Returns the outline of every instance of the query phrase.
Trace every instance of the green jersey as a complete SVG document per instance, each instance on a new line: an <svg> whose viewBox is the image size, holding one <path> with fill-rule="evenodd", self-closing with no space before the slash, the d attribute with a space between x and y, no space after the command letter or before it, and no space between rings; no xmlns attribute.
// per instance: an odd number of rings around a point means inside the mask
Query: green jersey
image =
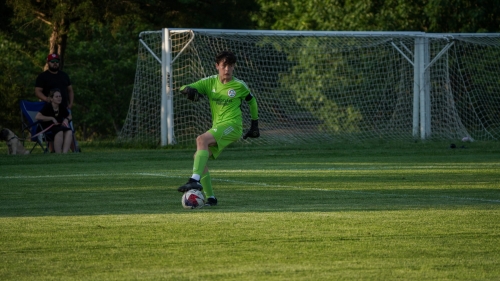
<svg viewBox="0 0 500 281"><path fill-rule="evenodd" d="M220 81L218 75L214 75L202 79L186 86L197 89L199 93L207 96L209 100L211 111L213 126L224 123L231 124L240 130L242 127L242 112L240 107L244 99L251 93L247 85L243 81L233 77L232 80L225 84ZM186 87L184 85L181 90Z"/></svg>

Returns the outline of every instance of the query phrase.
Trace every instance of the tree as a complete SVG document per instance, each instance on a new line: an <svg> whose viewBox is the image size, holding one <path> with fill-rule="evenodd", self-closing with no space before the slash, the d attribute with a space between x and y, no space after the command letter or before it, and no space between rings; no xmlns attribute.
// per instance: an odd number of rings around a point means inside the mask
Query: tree
<svg viewBox="0 0 500 281"><path fill-rule="evenodd" d="M52 0L41 1L21 0L6 0L7 5L13 8L15 17L13 22L25 27L31 27L42 31L49 36L47 53L58 53L61 58L60 70L64 68L64 61L71 24L82 22L105 22L122 14L140 12L140 3L136 3L132 1L90 0L70 0L66 1Z"/></svg>
<svg viewBox="0 0 500 281"><path fill-rule="evenodd" d="M451 32L456 33L463 32L467 33L486 32L500 32L500 7L497 1L483 0L430 0L425 7L425 13L429 20L429 30L436 32Z"/></svg>
<svg viewBox="0 0 500 281"><path fill-rule="evenodd" d="M252 18L261 29L289 30L388 31L464 32L498 32L500 28L500 7L492 1L476 0L359 0L355 1L345 0L257 0L261 10L259 14L253 14ZM281 86L279 90L288 91L304 109L323 122L322 126L333 132L340 130L350 132L357 132L357 125L364 115L363 109L351 105L342 107L333 99L329 99L324 93L329 92L336 92L340 89L350 92L349 88L366 83L363 69L356 69L354 61L362 58L343 56L328 56L337 51L328 46L323 46L320 41L313 38L307 40L303 46L295 47L286 52L289 60L299 62L280 77ZM302 48L320 50L315 56L294 60L295 56L302 52ZM476 76L472 75L469 80L474 81L474 86L487 89L487 82L474 80ZM498 76L483 72L487 74L480 77L491 82ZM316 69L316 65L330 65L328 69ZM380 81L391 81L391 77L380 77ZM304 85L307 85L307 96L302 96ZM479 62L476 66L484 67L488 62ZM373 85L365 85L363 89L373 89ZM345 73L334 71L341 66ZM321 79L321 77L335 77L335 79ZM493 98L498 95L493 92L489 95ZM316 84L309 81L323 81ZM370 63L368 60L363 60L364 64ZM498 113L492 110L484 112ZM342 86L341 81L348 82ZM369 75L380 75L374 72ZM384 92L384 88L376 90Z"/></svg>
<svg viewBox="0 0 500 281"><path fill-rule="evenodd" d="M405 1L397 0L367 0L349 1L327 0L279 0L275 1L263 0L256 0L260 7L260 14L253 14L252 18L257 24L259 28L266 29L311 30L336 30L341 31L345 30L349 31L380 30L425 30L427 23L422 16L424 0L409 0Z"/></svg>
<svg viewBox="0 0 500 281"><path fill-rule="evenodd" d="M63 57L64 69L70 75L75 93L75 105L73 113L79 139L113 138L121 128L126 116L133 86L137 48L137 36L141 30L157 30L164 27L229 28L252 28L249 13L257 8L254 1L221 0L217 1L178 0L164 1L142 0L121 1L107 0L45 0L41 1L21 0L7 0L0 3L2 17L0 21L0 68L4 70L0 78L1 101L5 109L0 115L3 126L14 128L19 127L19 99L35 99L33 92L36 75L44 69L46 56L50 52L57 52Z"/></svg>
<svg viewBox="0 0 500 281"><path fill-rule="evenodd" d="M33 67L31 59L27 56L23 55L25 52L22 45L16 43L10 36L0 33L0 69L2 69L2 75L0 75L0 100L3 110L0 110L0 118L1 122L0 127L9 128L19 134L20 122L20 113L19 100L27 97L25 93L30 92L33 97L34 82L32 76L36 75L36 71Z"/></svg>
<svg viewBox="0 0 500 281"><path fill-rule="evenodd" d="M260 12L252 14L252 19L260 29L316 30L363 31L367 30L378 31L406 31L445 32L500 32L500 7L495 1L485 0L380 0L344 0L256 0L260 8Z"/></svg>
<svg viewBox="0 0 500 281"><path fill-rule="evenodd" d="M71 72L71 77L77 89L75 98L77 105L74 115L78 127L79 135L82 139L100 139L116 136L124 122L133 88L136 59L137 35L144 27L137 20L124 19L121 23L115 26L99 24L79 24L77 34L69 33L73 39L71 43L71 51L68 56L68 68Z"/></svg>
<svg viewBox="0 0 500 281"><path fill-rule="evenodd" d="M16 23L42 29L50 32L49 47L49 53L59 53L62 59L61 66L62 69L67 46L68 35L71 24L82 22L111 22L123 15L134 15L145 22L149 22L158 28L165 27L193 27L216 28L248 28L251 24L249 13L258 9L254 1L236 1L232 0L210 1L185 0L169 1L136 0L128 1L100 0L68 0L64 1L56 0L35 1L27 0L6 0L7 5L13 8Z"/></svg>

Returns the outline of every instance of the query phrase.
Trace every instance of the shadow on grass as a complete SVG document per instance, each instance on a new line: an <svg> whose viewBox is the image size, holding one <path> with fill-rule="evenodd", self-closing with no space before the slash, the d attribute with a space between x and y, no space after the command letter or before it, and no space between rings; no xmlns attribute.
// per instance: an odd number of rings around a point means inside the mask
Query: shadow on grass
<svg viewBox="0 0 500 281"><path fill-rule="evenodd" d="M3 191L0 197L0 217L57 216L109 215L128 214L169 214L195 212L326 212L406 210L417 209L500 209L500 191L493 189L483 189L461 190L428 190L406 189L392 190L388 189L368 190L324 190L288 189L276 190L225 189L218 192L219 206L194 210L183 210L180 202L181 194L175 190L153 187L149 189L119 189L78 191L69 189L61 190L41 189L28 191Z"/></svg>

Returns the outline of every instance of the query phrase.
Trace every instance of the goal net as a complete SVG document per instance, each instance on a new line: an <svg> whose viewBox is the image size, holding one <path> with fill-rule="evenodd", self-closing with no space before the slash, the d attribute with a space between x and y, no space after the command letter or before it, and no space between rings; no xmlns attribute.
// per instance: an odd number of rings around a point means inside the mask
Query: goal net
<svg viewBox="0 0 500 281"><path fill-rule="evenodd" d="M141 32L134 89L127 117L119 138L125 141L132 141L165 144L192 145L196 137L211 128L211 116L208 101L204 99L196 103L186 100L179 92L180 87L216 73L214 57L221 50L232 50L238 57L234 76L245 81L258 101L261 138L239 141L257 144L290 144L350 141L436 139L460 139L468 135L477 140L499 140L500 133L500 36L487 34L429 34L417 32L310 32L166 29L168 30ZM244 131L250 126L248 106L243 102Z"/></svg>

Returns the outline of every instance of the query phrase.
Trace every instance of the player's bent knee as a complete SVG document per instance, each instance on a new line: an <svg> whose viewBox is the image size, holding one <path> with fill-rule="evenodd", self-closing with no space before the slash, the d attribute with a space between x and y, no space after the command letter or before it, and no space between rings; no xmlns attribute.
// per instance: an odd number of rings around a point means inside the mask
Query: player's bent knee
<svg viewBox="0 0 500 281"><path fill-rule="evenodd" d="M206 134L199 135L196 140L197 146L200 147L207 148L215 141L213 136L210 134L208 133L204 133Z"/></svg>

